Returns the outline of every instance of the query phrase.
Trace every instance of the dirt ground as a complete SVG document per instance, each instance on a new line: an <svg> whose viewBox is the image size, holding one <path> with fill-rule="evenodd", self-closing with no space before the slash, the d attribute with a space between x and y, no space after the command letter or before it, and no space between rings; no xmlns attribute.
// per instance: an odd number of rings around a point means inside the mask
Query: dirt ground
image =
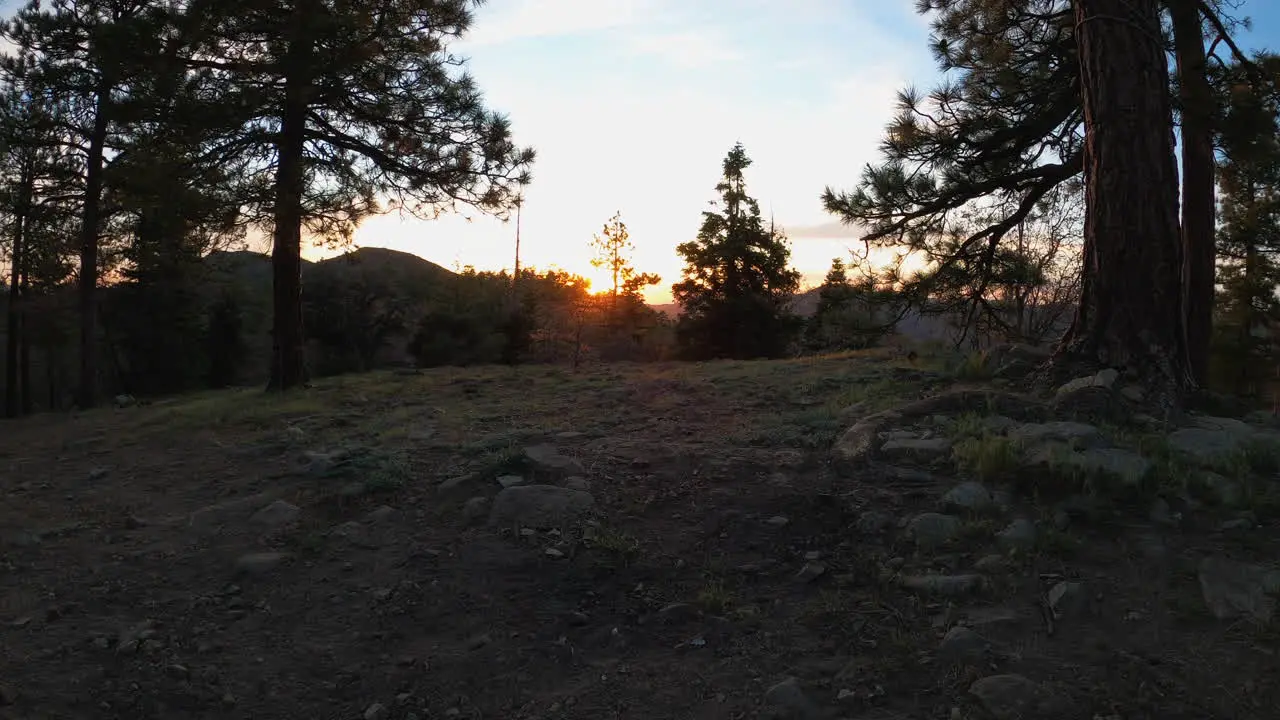
<svg viewBox="0 0 1280 720"><path fill-rule="evenodd" d="M554 368L453 369L334 378L282 399L242 390L0 424L0 718L633 719L797 717L804 718L1275 718L1280 706L1280 634L1270 627L1214 619L1201 598L1194 563L1209 552L1273 563L1280 545L1273 520L1243 538L1194 527L1169 528L1135 512L1072 525L987 569L971 592L939 595L904 588L903 574L964 571L999 550L992 536L1008 519L971 516L959 540L928 550L904 537L902 521L937 508L939 497L963 478L945 466L878 463L845 478L830 469L830 443L858 416L947 388L952 377L880 354L776 362L613 366L575 372ZM548 530L485 522L502 483L534 480L524 449L546 443L581 465L574 482L595 498L592 514ZM1036 688L1003 687L1006 699L1022 692L1055 699L1037 706L985 702L973 683L1015 674ZM1064 579L1080 592L1077 611L1065 617L1045 612L1045 592ZM1052 511L1019 497L1020 512L1040 521ZM983 647L970 645L956 627L980 634Z"/></svg>

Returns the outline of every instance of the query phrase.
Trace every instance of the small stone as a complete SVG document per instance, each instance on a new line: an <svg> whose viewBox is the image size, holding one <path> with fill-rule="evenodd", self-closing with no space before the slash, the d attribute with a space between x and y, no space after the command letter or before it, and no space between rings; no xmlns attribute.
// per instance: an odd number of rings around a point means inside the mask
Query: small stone
<svg viewBox="0 0 1280 720"><path fill-rule="evenodd" d="M1022 720L1040 716L1042 706L1046 703L1046 693L1040 685L1020 675L1009 674L990 676L979 680L971 685L969 692L977 698L991 715L997 720Z"/></svg>
<svg viewBox="0 0 1280 720"><path fill-rule="evenodd" d="M300 517L301 509L294 505L283 500L276 500L253 514L250 519L253 524L274 528L281 528L296 523Z"/></svg>
<svg viewBox="0 0 1280 720"><path fill-rule="evenodd" d="M954 442L948 438L934 438L896 439L889 440L881 446L880 451L885 457L911 459L920 461L933 459L950 454Z"/></svg>
<svg viewBox="0 0 1280 720"><path fill-rule="evenodd" d="M1092 599L1086 587L1082 583L1065 581L1057 583L1048 591L1046 599L1050 609L1058 619L1072 619L1086 617L1092 613Z"/></svg>
<svg viewBox="0 0 1280 720"><path fill-rule="evenodd" d="M1226 533L1233 533L1246 532L1253 529L1254 525L1253 521L1247 518L1236 518L1222 522L1219 527L1219 531Z"/></svg>
<svg viewBox="0 0 1280 720"><path fill-rule="evenodd" d="M385 720L388 716L390 712L387 707L380 703L374 703L365 710L363 716L364 720Z"/></svg>
<svg viewBox="0 0 1280 720"><path fill-rule="evenodd" d="M447 492L457 488L476 479L475 474L467 474L450 478L440 482L437 486L437 491L442 492Z"/></svg>
<svg viewBox="0 0 1280 720"><path fill-rule="evenodd" d="M88 479L91 481L96 481L104 479L110 474L110 470L108 468L96 467L90 470L88 474Z"/></svg>
<svg viewBox="0 0 1280 720"><path fill-rule="evenodd" d="M589 513L594 508L594 498L590 493L551 485L539 485L535 484L506 488L499 493L493 504L488 521L491 526L507 524L538 528L551 528L579 518Z"/></svg>
<svg viewBox="0 0 1280 720"><path fill-rule="evenodd" d="M868 511L862 513L859 517L856 525L858 532L868 535L873 535L881 533L894 524L894 517L888 513L879 511Z"/></svg>
<svg viewBox="0 0 1280 720"><path fill-rule="evenodd" d="M526 480L524 477L516 475L504 475L497 478L498 483L504 488L516 487L525 484Z"/></svg>
<svg viewBox="0 0 1280 720"><path fill-rule="evenodd" d="M398 510L389 506L383 505L376 508L365 515L365 521L369 523L379 523L388 522L398 518L400 514Z"/></svg>
<svg viewBox="0 0 1280 720"><path fill-rule="evenodd" d="M789 519L783 516L774 516L765 521L766 524L778 528L784 527L790 523Z"/></svg>
<svg viewBox="0 0 1280 720"><path fill-rule="evenodd" d="M987 487L981 483L971 481L962 483L954 487L944 495L941 502L944 509L951 511L962 511L981 512L990 508L994 502L991 494Z"/></svg>
<svg viewBox="0 0 1280 720"><path fill-rule="evenodd" d="M473 651L480 649L492 643L492 638L490 634L486 633L474 637L467 643L467 649Z"/></svg>
<svg viewBox="0 0 1280 720"><path fill-rule="evenodd" d="M535 471L559 477L585 474L585 469L581 462L574 458L562 455L553 445L536 445L524 448L524 454L530 468Z"/></svg>
<svg viewBox="0 0 1280 720"><path fill-rule="evenodd" d="M1152 503L1148 513L1148 517L1153 523L1167 527L1178 527L1181 522L1181 515L1174 512L1168 502L1163 498L1156 498Z"/></svg>
<svg viewBox="0 0 1280 720"><path fill-rule="evenodd" d="M820 560L822 556L821 551L810 551L805 553L804 558L805 560L810 562Z"/></svg>
<svg viewBox="0 0 1280 720"><path fill-rule="evenodd" d="M682 624L696 619L702 614L697 607L689 603L672 603L661 609L658 614L662 623L667 624Z"/></svg>
<svg viewBox="0 0 1280 720"><path fill-rule="evenodd" d="M235 562L235 571L240 574L253 575L264 575L274 570L291 557L288 553L278 552L263 552L243 555Z"/></svg>
<svg viewBox="0 0 1280 720"><path fill-rule="evenodd" d="M464 519L470 522L476 522L484 518L488 512L490 502L487 497L479 496L468 499L463 505L462 512Z"/></svg>
<svg viewBox="0 0 1280 720"><path fill-rule="evenodd" d="M563 559L565 556L564 552L556 548L547 548L544 552L547 557L554 559Z"/></svg>
<svg viewBox="0 0 1280 720"><path fill-rule="evenodd" d="M808 583L813 581L825 574L826 566L819 562L807 562L794 578L797 583Z"/></svg>
<svg viewBox="0 0 1280 720"><path fill-rule="evenodd" d="M989 643L986 639L971 629L961 626L956 626L947 632L940 645L937 654L939 659L945 662L957 662L981 660L987 650Z"/></svg>
<svg viewBox="0 0 1280 720"><path fill-rule="evenodd" d="M766 693L764 699L766 704L783 713L782 717L804 720L817 719L821 714L819 708L805 693L795 678L788 678L771 687Z"/></svg>
<svg viewBox="0 0 1280 720"><path fill-rule="evenodd" d="M577 476L568 477L564 482L564 486L570 489L582 491L589 491L591 487L590 481L583 477Z"/></svg>
<svg viewBox="0 0 1280 720"><path fill-rule="evenodd" d="M974 564L974 568L981 572L992 574L1003 572L1007 570L1009 566L1008 560L1005 556L997 554L990 554L981 558Z"/></svg>
<svg viewBox="0 0 1280 720"><path fill-rule="evenodd" d="M1223 558L1209 557L1201 561L1197 571L1205 603L1216 618L1224 620L1245 616L1264 624L1271 620L1275 611L1276 595L1280 593L1280 571Z"/></svg>
<svg viewBox="0 0 1280 720"><path fill-rule="evenodd" d="M1026 552L1034 548L1037 540L1037 529L1034 522L1024 518L1014 520L1007 528L996 535L997 544L1002 548L1009 551Z"/></svg>
<svg viewBox="0 0 1280 720"><path fill-rule="evenodd" d="M185 679L189 677L190 673L188 668L179 664L172 664L165 667L166 674L176 679Z"/></svg>
<svg viewBox="0 0 1280 720"><path fill-rule="evenodd" d="M935 513L923 513L912 519L907 526L907 535L913 539L917 545L926 548L934 548L942 545L952 540L959 535L963 526L962 520L954 516Z"/></svg>

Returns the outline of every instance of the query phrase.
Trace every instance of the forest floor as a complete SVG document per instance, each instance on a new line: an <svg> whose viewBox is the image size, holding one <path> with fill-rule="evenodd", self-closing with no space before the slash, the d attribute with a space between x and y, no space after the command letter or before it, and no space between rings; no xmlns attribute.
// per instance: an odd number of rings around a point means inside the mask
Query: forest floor
<svg viewBox="0 0 1280 720"><path fill-rule="evenodd" d="M956 386L956 375L879 352L791 361L608 366L577 371L547 367L451 369L332 378L284 398L240 390L0 424L0 718L480 719L888 718L1274 718L1280 703L1280 635L1272 624L1280 528L1266 463L1228 508L1192 502L1160 481L1155 494L1114 511L1096 489L1062 500L1001 482L1001 466L1007 424L979 407L926 418L911 431L880 436L898 449L838 474L831 460L835 439L861 417Z"/></svg>

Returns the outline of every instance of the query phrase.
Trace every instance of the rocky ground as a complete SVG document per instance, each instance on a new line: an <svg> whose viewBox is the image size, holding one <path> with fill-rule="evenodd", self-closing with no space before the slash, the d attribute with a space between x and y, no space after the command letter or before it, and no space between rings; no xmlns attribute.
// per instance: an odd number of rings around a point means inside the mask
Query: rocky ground
<svg viewBox="0 0 1280 720"><path fill-rule="evenodd" d="M553 368L447 370L337 378L281 400L245 390L0 425L0 718L540 718L1106 718L1271 718L1280 704L1276 624L1280 439L1268 416L1188 415L1172 425L1144 411L1142 391L1111 371L1074 379L1051 394L1018 394L1017 361L936 366L866 354L799 361L606 367L576 373Z"/></svg>

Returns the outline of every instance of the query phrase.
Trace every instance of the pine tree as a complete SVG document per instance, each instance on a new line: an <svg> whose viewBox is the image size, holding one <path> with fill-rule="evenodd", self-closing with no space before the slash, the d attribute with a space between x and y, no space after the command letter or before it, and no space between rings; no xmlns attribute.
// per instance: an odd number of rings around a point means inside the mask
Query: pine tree
<svg viewBox="0 0 1280 720"><path fill-rule="evenodd" d="M273 346L270 388L286 390L306 381L301 302L301 246L304 228L318 237L343 241L361 218L384 209L381 198L406 211L430 217L463 205L500 213L510 206L518 187L528 182L533 152L513 145L508 120L488 110L471 76L457 70L464 62L446 48L470 27L474 0L387 0L378 4L348 0L230 0L201 6L202 20L191 24L206 29L188 65L223 84L228 106L242 113L242 121L223 143L262 160L257 170L269 176L273 190L263 206L273 224Z"/></svg>
<svg viewBox="0 0 1280 720"><path fill-rule="evenodd" d="M1218 281L1221 287L1216 304L1215 375L1240 395L1257 396L1273 378L1276 360L1274 331L1280 323L1280 303L1275 295L1280 282L1280 94L1275 90L1280 79L1280 56L1264 55L1255 58L1255 65L1273 80L1269 88L1255 86L1253 79L1238 65L1223 69L1220 79L1235 90L1225 98L1220 113L1219 136L1222 158L1217 177L1221 190L1221 223L1217 238L1220 263Z"/></svg>
<svg viewBox="0 0 1280 720"><path fill-rule="evenodd" d="M732 148L723 162L723 176L716 188L721 197L714 210L703 212L703 222L696 240L680 244L677 249L685 263L684 280L672 286L673 295L683 311L676 331L684 355L695 359L776 357L784 353L797 324L785 307L799 286L799 273L789 268L790 249L783 234L772 226L764 227L757 201L747 194L744 173L751 163L741 142Z"/></svg>
<svg viewBox="0 0 1280 720"><path fill-rule="evenodd" d="M658 275L638 272L632 262L631 256L635 249L619 211L604 225L600 234L594 235L591 244L597 255L591 260L593 267L609 269L611 279L606 326L611 333L616 333L629 326L634 328L640 314L638 310L643 306L642 288L662 282Z"/></svg>

